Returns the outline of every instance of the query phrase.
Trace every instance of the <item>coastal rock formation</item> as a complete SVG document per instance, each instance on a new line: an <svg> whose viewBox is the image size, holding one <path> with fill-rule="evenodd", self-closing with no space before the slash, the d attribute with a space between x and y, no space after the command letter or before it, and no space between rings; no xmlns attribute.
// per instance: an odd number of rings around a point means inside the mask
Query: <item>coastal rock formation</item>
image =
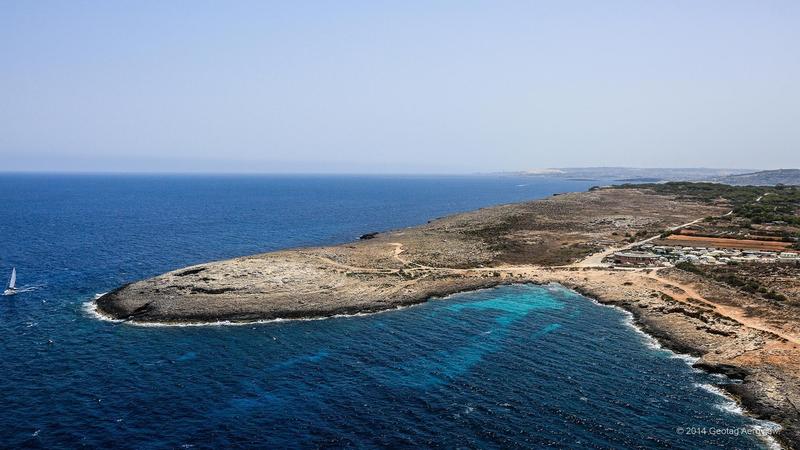
<svg viewBox="0 0 800 450"><path fill-rule="evenodd" d="M604 303L620 307L631 312L637 325L668 349L700 358L694 367L728 376L740 382L719 385L744 405L749 412L759 418L779 423L783 428L776 437L788 448L796 448L800 442L800 354L800 335L796 332L800 317L800 311L795 308L778 306L771 308L755 296L749 296L720 284L703 280L675 269L661 269L657 271L619 271L584 269L579 271L557 270L541 274L540 281L558 282Z"/></svg>
<svg viewBox="0 0 800 450"><path fill-rule="evenodd" d="M742 383L723 386L756 416L778 422L784 427L778 438L790 448L800 443L800 312L795 303L777 304L677 269L614 270L601 264L601 256L636 240L661 234L665 230L709 216L721 216L730 209L724 201L703 203L656 194L645 189L595 189L588 192L565 194L527 203L497 206L434 220L422 226L374 234L353 243L336 246L293 249L192 266L126 285L97 299L97 312L110 318L138 323L178 323L308 318L372 312L404 306L461 291L520 282L563 284L599 301L619 306L632 313L636 323L670 349L700 357L697 366L740 379Z"/></svg>
<svg viewBox="0 0 800 450"><path fill-rule="evenodd" d="M318 317L347 313L369 312L421 302L430 297L491 285L510 280L506 266L561 266L570 264L605 247L622 245L636 235L659 234L663 229L700 217L722 212L725 208L684 202L635 190L597 190L589 192L565 194L533 202L497 206L435 220L424 225L375 235L369 239L339 246L307 248L260 254L185 268L125 286L103 296L97 303L100 312L114 318L145 322L247 321L281 318Z"/></svg>

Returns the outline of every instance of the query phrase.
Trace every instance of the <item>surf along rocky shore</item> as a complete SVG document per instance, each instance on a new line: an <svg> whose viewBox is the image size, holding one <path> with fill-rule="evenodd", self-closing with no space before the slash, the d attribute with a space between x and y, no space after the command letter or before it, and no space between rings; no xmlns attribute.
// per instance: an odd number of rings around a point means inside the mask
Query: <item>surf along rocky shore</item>
<svg viewBox="0 0 800 450"><path fill-rule="evenodd" d="M721 385L754 416L779 423L783 428L775 437L787 448L800 447L800 301L797 275L784 280L789 297L777 302L697 273L675 268L650 268L622 269L610 267L601 258L634 242L707 217L721 217L733 209L740 198L686 196L640 186L622 189L593 189L588 192L563 194L532 202L497 206L433 220L424 225L383 233L370 233L357 242L335 246L285 250L188 267L118 288L96 300L97 313L107 318L143 324L171 324L260 321L278 319L314 318L383 311L458 292L510 283L559 283L601 302L618 306L632 313L636 324L667 348L698 357L697 367L726 375L741 382Z"/></svg>

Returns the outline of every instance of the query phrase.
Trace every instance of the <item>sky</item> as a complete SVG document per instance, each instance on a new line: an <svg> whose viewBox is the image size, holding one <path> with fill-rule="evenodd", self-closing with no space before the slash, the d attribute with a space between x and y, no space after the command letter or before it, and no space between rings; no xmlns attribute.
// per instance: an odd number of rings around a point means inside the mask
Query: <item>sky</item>
<svg viewBox="0 0 800 450"><path fill-rule="evenodd" d="M463 173L526 170L549 167L620 166L648 167L798 168L800 157L800 2L790 1L467 1L147 1L0 1L0 171L68 171L334 173Z"/></svg>

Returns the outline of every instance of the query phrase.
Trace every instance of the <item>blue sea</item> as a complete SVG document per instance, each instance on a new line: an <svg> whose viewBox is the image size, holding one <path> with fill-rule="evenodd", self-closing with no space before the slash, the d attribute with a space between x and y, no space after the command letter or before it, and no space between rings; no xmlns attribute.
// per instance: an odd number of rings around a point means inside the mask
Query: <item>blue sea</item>
<svg viewBox="0 0 800 450"><path fill-rule="evenodd" d="M517 285L460 294L409 308L366 316L232 326L143 327L97 320L86 309L92 297L122 284L195 263L291 247L346 242L368 232L415 225L446 214L588 188L597 182L515 177L178 176L0 175L0 275L5 279L15 265L23 294L0 298L0 448L377 448L764 448L766 442L742 431L768 426L743 415L711 386L726 380L694 370L685 359L661 349L631 326L627 313L597 304L560 286Z"/></svg>

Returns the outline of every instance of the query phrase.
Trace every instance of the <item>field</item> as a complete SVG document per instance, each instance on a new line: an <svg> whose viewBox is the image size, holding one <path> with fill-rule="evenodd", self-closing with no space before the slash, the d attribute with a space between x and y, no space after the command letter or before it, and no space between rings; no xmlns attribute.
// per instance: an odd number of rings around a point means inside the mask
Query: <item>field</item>
<svg viewBox="0 0 800 450"><path fill-rule="evenodd" d="M671 235L659 242L668 245L676 245L696 247L719 248L726 248L746 250L779 251L783 251L790 250L792 243L788 242L757 240L722 238L717 238L701 236L681 235Z"/></svg>

